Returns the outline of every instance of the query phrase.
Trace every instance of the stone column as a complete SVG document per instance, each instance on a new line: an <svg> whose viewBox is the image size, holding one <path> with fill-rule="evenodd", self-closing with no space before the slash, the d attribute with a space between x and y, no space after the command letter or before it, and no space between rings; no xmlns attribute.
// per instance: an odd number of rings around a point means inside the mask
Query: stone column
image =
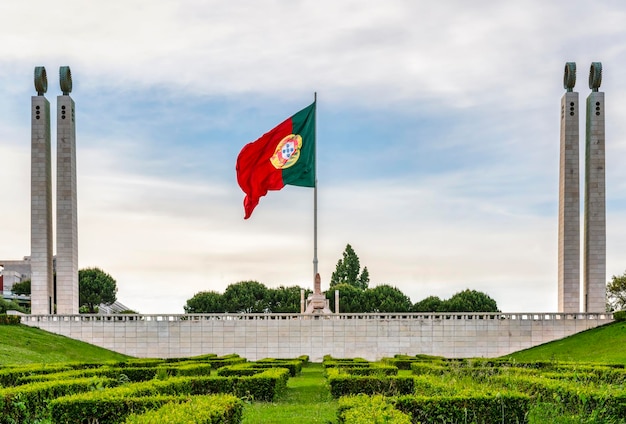
<svg viewBox="0 0 626 424"><path fill-rule="evenodd" d="M68 67L62 67L61 72L61 88L64 94L57 97L57 214L57 258L56 262L57 284L57 313L62 314L77 314L79 305L78 276L78 254L76 156L75 103L69 95L71 88L71 75ZM67 87L67 78L70 78L70 87ZM66 86L63 85L64 77L66 81Z"/></svg>
<svg viewBox="0 0 626 424"><path fill-rule="evenodd" d="M31 247L31 314L50 314L54 312L53 260L52 217L51 150L50 117L50 105L44 95L47 90L47 80L45 68L38 66L35 70L35 85L38 95L32 97L31 102Z"/></svg>
<svg viewBox="0 0 626 424"><path fill-rule="evenodd" d="M585 212L584 227L584 298L585 312L604 312L606 307L606 216L605 193L605 109L604 92L598 92L601 80L601 64L597 62L592 65L590 76L590 87L593 91L587 98L586 113L586 134L585 191L584 208Z"/></svg>
<svg viewBox="0 0 626 424"><path fill-rule="evenodd" d="M558 243L558 311L565 313L576 313L580 311L580 192L579 169L579 97L577 92L566 92L561 100L560 149Z"/></svg>

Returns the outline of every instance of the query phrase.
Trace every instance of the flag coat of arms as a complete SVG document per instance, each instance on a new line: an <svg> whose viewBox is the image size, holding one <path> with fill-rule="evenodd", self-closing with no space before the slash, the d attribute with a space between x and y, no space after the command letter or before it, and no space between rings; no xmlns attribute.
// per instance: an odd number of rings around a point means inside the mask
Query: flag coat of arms
<svg viewBox="0 0 626 424"><path fill-rule="evenodd" d="M306 187L315 187L315 111L316 107L315 103L298 112L256 140L244 146L237 159L236 168L238 184L246 195L244 199L245 219L248 219L259 202L260 197L265 196L269 190L280 190L286 185L292 185Z"/></svg>

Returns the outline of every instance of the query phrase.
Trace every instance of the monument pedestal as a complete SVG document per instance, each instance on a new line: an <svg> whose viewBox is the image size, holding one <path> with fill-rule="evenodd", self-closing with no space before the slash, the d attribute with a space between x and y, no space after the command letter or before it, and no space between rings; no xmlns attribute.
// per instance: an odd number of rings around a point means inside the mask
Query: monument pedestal
<svg viewBox="0 0 626 424"><path fill-rule="evenodd" d="M303 314L330 314L334 313L329 309L329 302L321 291L321 279L319 273L315 277L314 291L306 300L306 309Z"/></svg>

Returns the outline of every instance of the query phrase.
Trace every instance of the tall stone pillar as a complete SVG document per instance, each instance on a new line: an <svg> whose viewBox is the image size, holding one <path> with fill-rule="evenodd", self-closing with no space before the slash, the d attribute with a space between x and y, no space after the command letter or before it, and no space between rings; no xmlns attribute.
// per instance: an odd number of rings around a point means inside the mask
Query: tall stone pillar
<svg viewBox="0 0 626 424"><path fill-rule="evenodd" d="M569 61L565 66L564 87L567 91L561 100L559 195L558 244L558 311L565 313L576 313L580 311L580 192L579 169L579 97L577 92L573 92L576 79L576 64Z"/></svg>
<svg viewBox="0 0 626 424"><path fill-rule="evenodd" d="M57 242L56 246L57 252L56 268L57 280L57 313L62 314L78 314L79 297L78 284L78 254L76 156L75 103L69 94L72 88L71 73L69 67L62 67L60 70L61 88L63 95L57 97L57 216Z"/></svg>
<svg viewBox="0 0 626 424"><path fill-rule="evenodd" d="M44 95L47 90L47 79L45 67L35 67L35 85L38 95L32 97L31 102L32 111L31 116L31 314L49 314L54 313L53 260L51 158L50 105Z"/></svg>
<svg viewBox="0 0 626 424"><path fill-rule="evenodd" d="M586 108L586 135L585 190L584 209L585 213L584 226L584 298L585 312L604 312L606 308L606 216L605 193L605 109L604 92L598 92L601 83L602 73L601 63L595 61L591 66L589 81L589 85L592 90L587 99Z"/></svg>

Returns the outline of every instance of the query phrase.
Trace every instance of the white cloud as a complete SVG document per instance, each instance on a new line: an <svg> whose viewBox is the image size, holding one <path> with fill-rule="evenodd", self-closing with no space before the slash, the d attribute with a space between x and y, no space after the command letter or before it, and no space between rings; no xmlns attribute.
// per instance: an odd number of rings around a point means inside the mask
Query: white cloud
<svg viewBox="0 0 626 424"><path fill-rule="evenodd" d="M623 272L623 236L626 186L624 123L626 87L618 72L624 64L623 25L626 9L620 2L600 2L590 9L585 1L463 2L286 1L270 0L233 4L216 1L153 2L133 0L90 3L68 0L61 7L42 0L0 4L0 77L0 95L7 100L0 105L0 185L2 216L0 258L20 257L29 253L29 205L28 98L32 93L32 67L43 64L48 68L51 103L58 93L57 66L72 66L78 117L80 266L100 266L120 281L120 301L143 312L181 312L185 300L201 289L223 290L229 283L252 278L268 284L310 284L312 276L312 190L288 187L263 199L250 221L242 221L242 194L235 183L232 154L246 142L235 137L266 131L245 123L249 117L267 119L319 91L321 125L357 110L342 129L346 134L325 133L320 193L320 270L327 281L346 243L352 243L375 282L396 284L416 301L432 293L445 297L468 287L488 291L504 310L556 309L556 211L558 175L558 112L564 61L577 61L581 105L587 94L587 72L590 61L603 60L607 111L608 275Z"/></svg>

